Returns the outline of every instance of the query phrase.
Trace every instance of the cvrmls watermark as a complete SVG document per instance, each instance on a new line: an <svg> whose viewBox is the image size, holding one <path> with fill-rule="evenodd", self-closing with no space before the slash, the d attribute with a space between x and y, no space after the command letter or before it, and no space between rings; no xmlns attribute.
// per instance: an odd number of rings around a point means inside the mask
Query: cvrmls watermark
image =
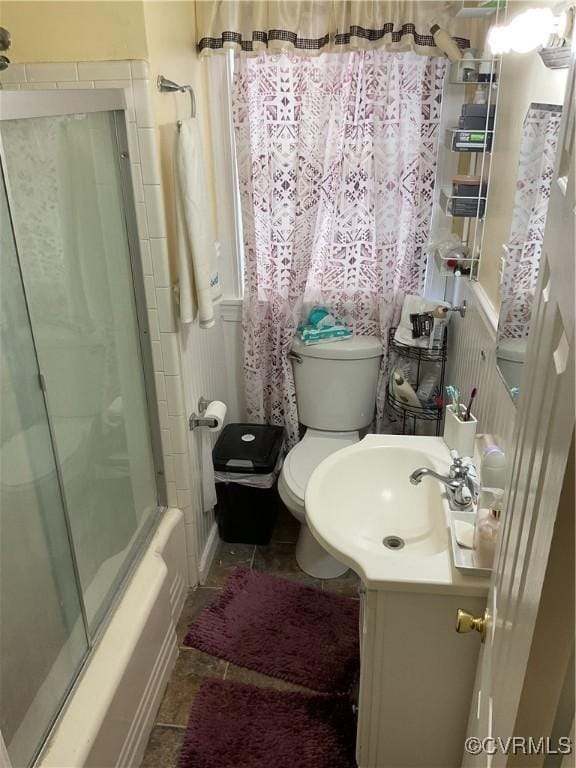
<svg viewBox="0 0 576 768"><path fill-rule="evenodd" d="M562 737L553 740L549 737L541 737L537 738L531 737L512 736L510 737L468 737L465 742L465 752L471 755L487 754L492 755L499 753L507 755L565 755L572 754L572 743L570 737Z"/></svg>

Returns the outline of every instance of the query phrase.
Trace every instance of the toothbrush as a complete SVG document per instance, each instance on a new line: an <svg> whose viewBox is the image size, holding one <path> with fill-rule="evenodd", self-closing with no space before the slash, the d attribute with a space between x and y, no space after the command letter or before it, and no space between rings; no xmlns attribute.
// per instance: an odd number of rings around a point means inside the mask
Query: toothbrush
<svg viewBox="0 0 576 768"><path fill-rule="evenodd" d="M472 404L477 394L477 387L474 387L471 392L469 401L465 415L464 421L468 421L470 420Z"/></svg>
<svg viewBox="0 0 576 768"><path fill-rule="evenodd" d="M463 420L460 399L460 392L458 388L448 384L445 388L447 395L451 398L452 402L452 406L454 413L458 419Z"/></svg>
<svg viewBox="0 0 576 768"><path fill-rule="evenodd" d="M462 420L462 415L460 397L460 390L456 387L454 387L455 398L454 407L455 413L458 419Z"/></svg>

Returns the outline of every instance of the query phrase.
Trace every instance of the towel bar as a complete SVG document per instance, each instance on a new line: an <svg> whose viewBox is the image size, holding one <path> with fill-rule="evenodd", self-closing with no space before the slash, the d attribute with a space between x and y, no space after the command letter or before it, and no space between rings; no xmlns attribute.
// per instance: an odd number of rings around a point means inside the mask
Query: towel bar
<svg viewBox="0 0 576 768"><path fill-rule="evenodd" d="M180 85L162 75L158 75L157 82L157 86L160 92L172 93L177 92L189 92L191 104L191 116L193 119L196 115L196 104L195 95L192 86L188 84L186 85ZM178 128L181 128L182 121L178 119L177 124Z"/></svg>

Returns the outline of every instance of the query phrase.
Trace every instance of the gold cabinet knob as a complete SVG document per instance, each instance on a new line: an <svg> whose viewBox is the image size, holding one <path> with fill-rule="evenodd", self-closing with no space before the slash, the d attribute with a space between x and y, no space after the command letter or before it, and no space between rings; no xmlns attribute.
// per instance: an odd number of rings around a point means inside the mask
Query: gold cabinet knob
<svg viewBox="0 0 576 768"><path fill-rule="evenodd" d="M456 632L461 633L467 633L473 631L481 633L482 637L482 641L484 641L486 622L486 614L482 617L474 617L467 611L458 608L456 623Z"/></svg>

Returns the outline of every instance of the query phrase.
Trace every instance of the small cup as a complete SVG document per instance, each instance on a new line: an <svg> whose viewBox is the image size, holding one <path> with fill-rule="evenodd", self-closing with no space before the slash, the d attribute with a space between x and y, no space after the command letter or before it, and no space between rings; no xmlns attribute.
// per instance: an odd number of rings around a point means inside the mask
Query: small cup
<svg viewBox="0 0 576 768"><path fill-rule="evenodd" d="M454 405L448 405L445 410L445 418L443 438L447 446L451 449L456 450L461 457L465 456L474 457L474 444L477 427L477 420L471 413L468 421L464 421L457 417ZM460 411L463 416L466 412L466 408L462 406Z"/></svg>

